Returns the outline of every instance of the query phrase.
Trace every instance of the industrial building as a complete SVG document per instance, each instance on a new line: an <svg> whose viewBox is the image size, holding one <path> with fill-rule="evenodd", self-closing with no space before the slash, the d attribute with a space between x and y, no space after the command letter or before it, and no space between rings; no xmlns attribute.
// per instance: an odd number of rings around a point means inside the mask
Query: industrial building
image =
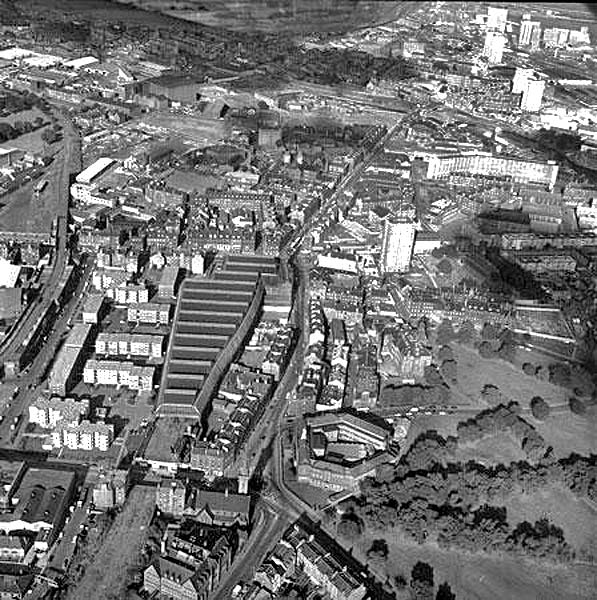
<svg viewBox="0 0 597 600"><path fill-rule="evenodd" d="M234 356L250 332L261 310L267 285L278 281L277 262L274 258L252 255L229 255L215 265L211 278L192 278L184 281L180 290L164 373L161 381L158 414L199 416L214 393L217 385Z"/></svg>

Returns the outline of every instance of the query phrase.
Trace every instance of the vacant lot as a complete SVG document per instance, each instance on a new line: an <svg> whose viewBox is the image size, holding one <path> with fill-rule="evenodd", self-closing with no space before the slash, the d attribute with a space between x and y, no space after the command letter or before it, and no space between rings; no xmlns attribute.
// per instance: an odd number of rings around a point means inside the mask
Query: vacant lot
<svg viewBox="0 0 597 600"><path fill-rule="evenodd" d="M389 576L402 575L409 579L412 567L418 561L424 561L433 566L436 586L445 581L449 583L457 598L469 600L502 600L506 599L527 600L586 600L594 598L594 591L597 587L597 568L581 565L573 565L566 567L542 564L519 559L472 555L454 551L444 551L431 544L427 544L420 546L402 537L399 533L389 532L385 536L390 552L385 568ZM366 561L364 553L371 545L371 540L381 536L365 536L359 542L354 552L355 558Z"/></svg>
<svg viewBox="0 0 597 600"><path fill-rule="evenodd" d="M116 518L104 542L90 564L84 565L86 569L83 577L67 594L67 600L118 600L124 597L128 582L128 570L136 566L155 507L155 490L152 488L135 486L131 492L123 511Z"/></svg>

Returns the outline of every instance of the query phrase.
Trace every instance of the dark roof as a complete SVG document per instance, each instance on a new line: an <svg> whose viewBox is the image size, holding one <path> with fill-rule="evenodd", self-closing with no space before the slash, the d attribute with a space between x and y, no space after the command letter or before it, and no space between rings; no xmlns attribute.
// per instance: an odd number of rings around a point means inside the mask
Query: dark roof
<svg viewBox="0 0 597 600"><path fill-rule="evenodd" d="M250 495L229 493L197 489L192 502L196 510L201 510L206 507L215 515L225 512L236 513L249 517Z"/></svg>

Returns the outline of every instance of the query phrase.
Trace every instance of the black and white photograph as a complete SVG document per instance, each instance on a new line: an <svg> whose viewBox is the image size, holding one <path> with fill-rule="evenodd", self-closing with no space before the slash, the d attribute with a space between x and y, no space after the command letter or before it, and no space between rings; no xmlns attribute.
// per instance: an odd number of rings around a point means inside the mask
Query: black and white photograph
<svg viewBox="0 0 597 600"><path fill-rule="evenodd" d="M0 0L0 600L597 600L597 4L565 2L347 0Z"/></svg>

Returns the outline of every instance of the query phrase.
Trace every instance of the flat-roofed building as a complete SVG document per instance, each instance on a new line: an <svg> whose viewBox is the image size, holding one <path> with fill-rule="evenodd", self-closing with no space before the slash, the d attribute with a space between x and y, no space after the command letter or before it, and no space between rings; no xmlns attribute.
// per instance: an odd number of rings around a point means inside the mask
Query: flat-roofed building
<svg viewBox="0 0 597 600"><path fill-rule="evenodd" d="M170 299L174 297L176 293L180 270L178 266L172 265L164 267L158 286L158 297L165 299Z"/></svg>
<svg viewBox="0 0 597 600"><path fill-rule="evenodd" d="M137 366L128 361L88 360L85 365L83 375L83 379L86 384L95 385L103 385L121 387L126 387L130 389L142 391L151 391L153 387L153 382L155 370L153 367L145 367Z"/></svg>
<svg viewBox="0 0 597 600"><path fill-rule="evenodd" d="M93 325L82 323L75 324L70 332L64 345L59 352L49 376L48 386L51 393L63 396L69 393L76 380L80 375L80 369L85 358L85 352L89 343L93 330Z"/></svg>
<svg viewBox="0 0 597 600"><path fill-rule="evenodd" d="M104 307L105 299L103 295L99 294L90 294L85 300L82 311L82 317L83 323L90 324L98 324L102 317L102 311Z"/></svg>
<svg viewBox="0 0 597 600"><path fill-rule="evenodd" d="M132 322L159 325L168 325L170 321L170 305L166 304L161 304L151 302L153 303L141 303L128 305L127 310L127 318L128 322Z"/></svg>
<svg viewBox="0 0 597 600"><path fill-rule="evenodd" d="M60 424L65 425L76 425L89 413L89 400L85 399L79 400L72 398L61 398L54 396L50 397L40 396L29 407L29 422L46 429L52 429Z"/></svg>
<svg viewBox="0 0 597 600"><path fill-rule="evenodd" d="M95 350L97 355L104 356L130 356L148 358L161 358L163 354L163 336L151 335L120 333L109 333L103 332L98 335L95 344Z"/></svg>

